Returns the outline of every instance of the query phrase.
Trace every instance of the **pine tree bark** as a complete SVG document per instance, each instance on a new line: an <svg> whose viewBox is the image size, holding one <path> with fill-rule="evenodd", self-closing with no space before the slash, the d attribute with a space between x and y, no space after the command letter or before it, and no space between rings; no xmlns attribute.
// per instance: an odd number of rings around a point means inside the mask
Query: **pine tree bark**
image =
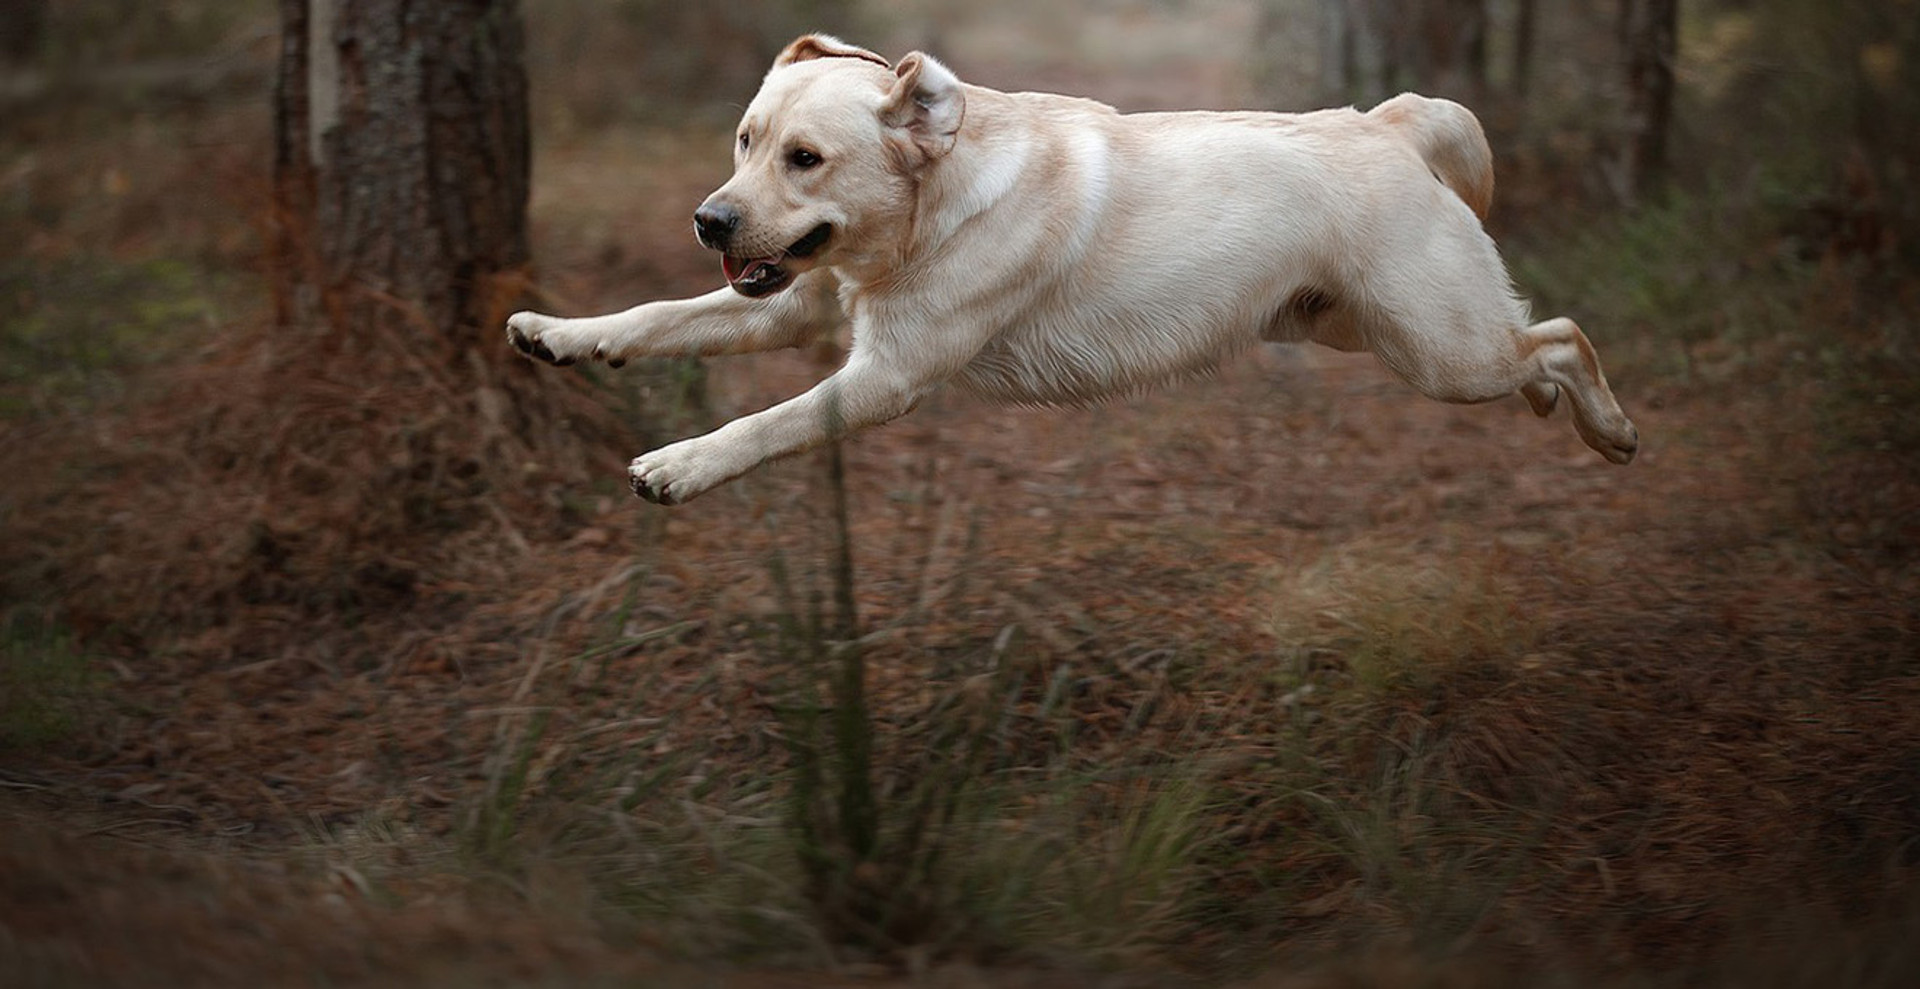
<svg viewBox="0 0 1920 989"><path fill-rule="evenodd" d="M527 548L529 536L565 531L551 491L579 485L617 460L632 435L573 375L543 373L507 347L501 327L530 287L527 224L530 170L529 112L519 0L279 0L283 32L275 89L274 220L269 250L277 322L247 366L260 376L257 395L236 380L237 420L253 420L266 435L246 441L263 452L249 481L264 509L255 523L274 548L270 577L290 600L376 602L406 597L420 572L480 564L444 553L448 532L488 532L487 545L509 552Z"/></svg>
<svg viewBox="0 0 1920 989"><path fill-rule="evenodd" d="M380 326L409 325L419 336L447 340L497 322L525 282L530 146L523 35L518 0L280 0L284 30L276 93L276 312L283 325L320 323L349 338Z"/></svg>

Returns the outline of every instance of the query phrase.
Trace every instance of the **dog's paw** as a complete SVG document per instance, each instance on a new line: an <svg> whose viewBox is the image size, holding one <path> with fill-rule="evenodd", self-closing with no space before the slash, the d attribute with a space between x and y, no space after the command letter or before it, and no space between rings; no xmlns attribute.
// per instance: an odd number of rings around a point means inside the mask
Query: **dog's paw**
<svg viewBox="0 0 1920 989"><path fill-rule="evenodd" d="M1605 440L1605 445L1595 445L1595 449L1611 462L1618 465L1630 464L1639 451L1639 436L1636 428L1628 421Z"/></svg>
<svg viewBox="0 0 1920 989"><path fill-rule="evenodd" d="M1596 422L1577 414L1575 420L1576 431L1587 445L1613 464L1623 465L1630 463L1639 451L1639 435L1636 427L1625 415L1617 413L1604 421Z"/></svg>
<svg viewBox="0 0 1920 989"><path fill-rule="evenodd" d="M625 363L624 359L608 357L604 343L582 339L582 335L564 326L565 320L529 311L522 311L511 316L507 323L507 340L523 356L558 366L571 365L582 359L605 360L610 367L618 368Z"/></svg>
<svg viewBox="0 0 1920 989"><path fill-rule="evenodd" d="M677 443L643 454L632 461L628 469L629 483L635 495L650 502L663 505L681 504L728 480L738 472L730 468L721 452L700 437Z"/></svg>
<svg viewBox="0 0 1920 989"><path fill-rule="evenodd" d="M523 356L548 363L563 366L575 363L576 357L555 352L547 332L558 322L555 318L529 311L521 311L511 316L507 323L507 338L510 345ZM559 334L553 334L558 340Z"/></svg>

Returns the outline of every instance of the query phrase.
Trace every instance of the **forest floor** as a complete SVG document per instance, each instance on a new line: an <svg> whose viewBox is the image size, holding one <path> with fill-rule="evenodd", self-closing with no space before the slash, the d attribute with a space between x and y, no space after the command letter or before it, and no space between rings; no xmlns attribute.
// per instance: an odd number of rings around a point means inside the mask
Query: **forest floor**
<svg viewBox="0 0 1920 989"><path fill-rule="evenodd" d="M1643 483L1591 461L1566 429L1539 427L1512 405L1465 414L1415 401L1370 367L1272 350L1216 381L1093 413L1006 412L946 401L848 447L866 623L887 628L935 581L969 570L981 589L947 628L915 627L869 656L881 718L911 717L930 669L923 648L962 650L1007 628L1024 628L1101 678L1142 661L1170 665L1180 653L1267 670L1289 664L1273 631L1289 575L1378 546L1416 582L1437 539L1449 553L1542 560L1576 544L1587 568L1607 568L1634 531L1661 527L1612 507ZM360 672L268 658L209 671L203 656L117 660L116 705L150 708L96 761L9 760L0 853L0 913L15 971L46 973L51 984L140 982L462 984L469 978L589 985L663 973L643 932L609 931L575 876L545 877L560 889L503 890L487 879L461 881L404 863L413 844L440 849L469 787L482 783L484 745L449 741L463 718L513 705L525 671L503 655L387 656ZM766 573L766 496L723 493L673 512L608 497L594 526L567 547L543 548L553 569L540 585L482 590L536 614L647 559L659 568L638 604L641 621L693 627L596 675L647 686L645 701L613 718L586 706L559 716L573 735L645 720L650 753L696 752L701 775L759 773L770 758L769 667L750 628L777 609ZM673 972L672 984L833 985L827 978ZM1284 722L1274 698L1230 698L1198 682L1173 720L1193 723L1203 703L1268 706ZM383 872L424 872L373 894L360 874L358 841L374 842ZM800 359L759 359L770 392L813 372ZM428 832L413 839L352 837L372 817ZM808 465L795 463L761 486L803 487ZM1443 447L1471 444L1471 468L1457 468ZM1571 484L1594 497L1548 493ZM1503 522L1472 521L1491 509Z"/></svg>
<svg viewBox="0 0 1920 989"><path fill-rule="evenodd" d="M612 455L538 517L502 520L480 567L425 573L396 604L313 609L256 601L179 638L14 626L0 778L0 967L24 985L1181 985L1251 977L1263 985L1524 984L1527 971L1580 980L1892 985L1917 969L1912 876L1920 861L1920 497L1909 380L1833 354L1856 332L1833 315L1832 332L1686 342L1631 326L1588 325L1644 444L1633 466L1612 468L1578 442L1564 413L1542 423L1517 399L1467 409L1424 401L1365 357L1263 346L1209 378L1085 411L1007 410L942 393L906 419L845 444L851 548L881 800L901 808L977 769L939 868L967 878L965 897L884 862L877 883L927 892L922 925L895 950L843 948L807 915L780 806L793 774L808 603L830 597L834 546L823 456L798 457L670 511L631 500ZM50 147L6 176L24 225L5 257L10 291L37 311L88 318L88 287L51 298L77 264L135 273L145 329L179 319L170 241L193 243L206 270L243 268L253 247L243 222L203 218L251 163L257 119L167 156L165 132L129 135L144 170ZM681 214L714 180L683 135L613 136L542 151L534 210L548 308L581 313L712 283L709 259L683 241ZM56 400L49 375L10 374L4 447L32 493L6 503L14 544L52 540L45 491L89 490L120 452L147 470L163 460L107 436L168 397L150 367L108 364ZM709 362L704 394L645 430L683 434L797 392L824 372L817 357L795 353ZM210 362L227 322L206 299L258 309L252 290L191 278L193 329L162 364ZM592 374L606 402L659 412L664 376ZM57 565L16 547L7 558L108 580L138 549ZM112 529L124 517L77 499L54 504L65 527ZM118 478L129 499L166 477Z"/></svg>
<svg viewBox="0 0 1920 989"><path fill-rule="evenodd" d="M855 555L876 717L902 735L937 691L989 666L1003 630L1019 630L1036 683L1075 678L1076 748L1090 764L1131 765L1140 751L1185 752L1257 766L1317 702L1298 700L1321 661L1363 639L1441 655L1408 715L1486 732L1477 771L1542 772L1532 747L1624 746L1554 757L1606 769L1552 825L1554 886L1502 894L1549 911L1536 925L1618 925L1594 950L1605 961L1695 957L1694 937L1726 938L1766 896L1849 917L1902 887L1920 829L1920 730L1911 528L1888 532L1879 507L1920 504L1911 475L1885 473L1874 455L1826 452L1810 424L1783 417L1781 395L1618 381L1647 443L1636 465L1613 469L1580 445L1563 418L1539 423L1517 401L1460 409L1421 401L1365 360L1276 348L1256 352L1215 379L1090 412L1005 411L950 398L847 445ZM664 970L643 922L610 918L564 851L516 882L445 866L460 816L487 782L492 723L527 705L530 677L555 681L544 764L607 757L733 788L786 765L773 708L783 679L765 624L782 609L766 562L818 467L803 460L671 512L606 494L572 540L530 548L534 561L505 586L460 588L462 619L513 635L441 632L358 656L115 656L110 740L74 757L8 758L0 844L0 954L50 983L604 984L653 973L673 984L835 984L836 979ZM718 366L714 390L743 407L795 388L816 370L796 355ZM1362 878L1308 864L1328 885L1291 892L1294 926L1311 933L1329 913L1382 911ZM529 674L544 615L557 669ZM631 644L582 663L594 627ZM1220 769L1219 786L1258 790L1260 777ZM1285 944L1230 952L1280 964ZM1798 874L1833 857L1858 875ZM1494 678L1462 689L1450 677Z"/></svg>

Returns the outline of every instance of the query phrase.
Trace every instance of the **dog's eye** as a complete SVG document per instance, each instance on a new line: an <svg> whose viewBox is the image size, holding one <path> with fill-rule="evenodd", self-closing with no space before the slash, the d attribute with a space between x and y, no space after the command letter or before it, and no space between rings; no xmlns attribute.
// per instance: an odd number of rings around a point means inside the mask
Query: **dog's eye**
<svg viewBox="0 0 1920 989"><path fill-rule="evenodd" d="M821 164L823 160L820 155L808 149L800 148L792 151L789 155L789 162L793 167L803 170L811 169Z"/></svg>
<svg viewBox="0 0 1920 989"><path fill-rule="evenodd" d="M748 133L742 132L738 138L738 146L740 151L744 152L748 150L750 143L750 139Z"/></svg>

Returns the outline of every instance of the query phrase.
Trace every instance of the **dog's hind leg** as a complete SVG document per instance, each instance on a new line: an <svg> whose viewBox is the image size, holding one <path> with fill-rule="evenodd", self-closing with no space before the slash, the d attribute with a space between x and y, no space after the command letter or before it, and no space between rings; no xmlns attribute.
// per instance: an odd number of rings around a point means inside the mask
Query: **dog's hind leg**
<svg viewBox="0 0 1920 989"><path fill-rule="evenodd" d="M1638 434L1609 388L1592 345L1572 320L1558 317L1528 326L1445 323L1425 325L1420 332L1410 332L1389 316L1369 327L1369 347L1387 367L1430 398L1456 403L1474 403L1494 400L1519 391L1541 417L1551 413L1563 393L1570 401L1575 429L1584 442L1611 462L1629 463L1637 451Z"/></svg>
<svg viewBox="0 0 1920 989"><path fill-rule="evenodd" d="M1361 308L1361 332L1367 346L1390 370L1428 397L1455 403L1485 402L1520 392L1537 415L1550 414L1563 394L1570 400L1576 430L1586 444L1614 463L1628 463L1637 452L1638 434L1611 392L1591 343L1571 319L1557 318L1529 325L1525 304L1513 297L1492 242L1475 228L1470 235L1438 238L1429 244L1420 264L1383 270L1364 282L1368 295Z"/></svg>
<svg viewBox="0 0 1920 989"><path fill-rule="evenodd" d="M1517 342L1521 367L1534 373L1522 390L1539 415L1551 413L1553 396L1563 390L1569 395L1576 431L1589 446L1614 463L1630 463L1638 449L1638 431L1620 407L1605 378L1596 351L1579 327L1570 319L1562 317L1539 322L1522 331ZM1551 389L1544 410L1535 393Z"/></svg>

